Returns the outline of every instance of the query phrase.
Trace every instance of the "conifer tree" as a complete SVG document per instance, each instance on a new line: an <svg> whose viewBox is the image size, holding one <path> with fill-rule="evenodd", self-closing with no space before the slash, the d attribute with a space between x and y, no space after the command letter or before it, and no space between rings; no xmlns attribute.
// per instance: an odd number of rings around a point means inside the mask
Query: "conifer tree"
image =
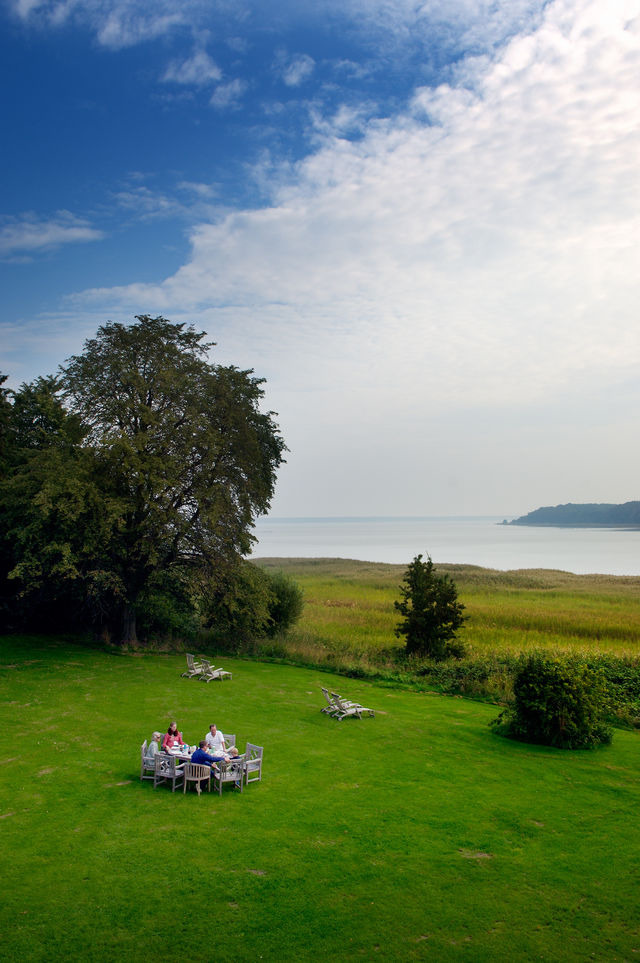
<svg viewBox="0 0 640 963"><path fill-rule="evenodd" d="M458 601L456 585L447 574L437 575L430 555L425 563L420 553L409 565L400 588L401 600L394 603L395 608L403 618L395 630L397 637L406 637L406 652L441 660L453 655L460 656L465 648L456 639L456 632L467 619L463 614L464 605Z"/></svg>

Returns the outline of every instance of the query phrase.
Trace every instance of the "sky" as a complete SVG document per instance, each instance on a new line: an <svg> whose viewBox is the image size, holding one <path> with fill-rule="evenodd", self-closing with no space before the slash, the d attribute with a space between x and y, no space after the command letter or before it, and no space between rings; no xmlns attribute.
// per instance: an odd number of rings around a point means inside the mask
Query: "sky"
<svg viewBox="0 0 640 963"><path fill-rule="evenodd" d="M272 504L272 516L520 515L540 506L576 502L621 502L640 499L640 446L637 439L640 383L640 0L180 0L0 0L0 67L3 89L0 230L0 368L12 388L54 371L108 320L129 322L140 313L191 323L217 344L209 360L256 371L289 449Z"/></svg>

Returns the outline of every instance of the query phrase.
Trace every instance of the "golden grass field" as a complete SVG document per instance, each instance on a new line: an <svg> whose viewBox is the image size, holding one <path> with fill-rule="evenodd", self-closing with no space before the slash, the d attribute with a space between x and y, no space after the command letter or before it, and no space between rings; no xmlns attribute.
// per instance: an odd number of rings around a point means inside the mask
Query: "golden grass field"
<svg viewBox="0 0 640 963"><path fill-rule="evenodd" d="M636 658L640 653L640 577L574 574L555 570L521 570L504 572L467 565L441 565L437 571L448 573L456 583L460 600L464 603L468 620L459 636L474 654L505 653L513 654L541 649L574 654L606 653ZM368 651L386 649L404 644L393 633L399 618L393 607L406 566L339 559L258 559L263 567L282 571L296 580L305 593L304 612L288 643L294 648L319 644L360 657Z"/></svg>

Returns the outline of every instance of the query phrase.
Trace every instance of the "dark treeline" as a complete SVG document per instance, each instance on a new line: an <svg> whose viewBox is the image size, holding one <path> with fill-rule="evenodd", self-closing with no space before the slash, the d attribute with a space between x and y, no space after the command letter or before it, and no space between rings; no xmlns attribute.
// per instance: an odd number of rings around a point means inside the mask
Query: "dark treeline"
<svg viewBox="0 0 640 963"><path fill-rule="evenodd" d="M298 589L282 576L265 573L247 561L255 519L268 510L285 447L272 413L260 411L264 383L250 372L209 363L204 333L160 317L138 316L132 325L108 322L53 376L42 377L12 393L0 382L0 629L89 629L114 642L131 643L154 635L190 637L203 628L243 641L285 626L300 604Z"/></svg>
<svg viewBox="0 0 640 963"><path fill-rule="evenodd" d="M593 503L577 504L570 503L551 507L539 508L508 523L514 525L587 526L628 527L640 527L640 501L632 501L622 504Z"/></svg>

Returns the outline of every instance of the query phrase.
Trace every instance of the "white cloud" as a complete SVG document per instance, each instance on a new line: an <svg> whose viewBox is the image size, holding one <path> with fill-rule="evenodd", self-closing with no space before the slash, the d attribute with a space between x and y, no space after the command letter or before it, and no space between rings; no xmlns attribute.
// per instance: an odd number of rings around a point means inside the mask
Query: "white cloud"
<svg viewBox="0 0 640 963"><path fill-rule="evenodd" d="M179 189L203 199L210 200L214 199L216 195L216 189L210 184L187 181L182 181L177 185Z"/></svg>
<svg viewBox="0 0 640 963"><path fill-rule="evenodd" d="M375 32L377 44L392 45L396 43L421 42L427 37L437 37L439 42L464 51L495 48L517 33L528 30L538 21L549 0L509 0L503 3L492 0L447 0L446 4L439 0L351 0L345 5L339 0L325 0L325 7L336 15L347 10L351 23L357 24L360 32Z"/></svg>
<svg viewBox="0 0 640 963"><path fill-rule="evenodd" d="M142 176L130 175L131 183L112 196L118 207L131 213L141 220L148 220L166 218L182 218L192 222L211 215L213 211L213 202L216 196L216 189L210 184L182 181L177 184L173 192L167 191L155 190L143 183L136 183Z"/></svg>
<svg viewBox="0 0 640 963"><path fill-rule="evenodd" d="M181 26L186 26L201 19L204 4L198 0L186 0L178 11L172 0L70 0L13 0L12 9L19 19L41 26L59 27L72 20L88 25L94 32L100 45L114 49L120 49L161 37Z"/></svg>
<svg viewBox="0 0 640 963"><path fill-rule="evenodd" d="M300 54L294 56L280 65L280 70L284 83L288 86L293 87L297 87L309 79L313 72L315 67L315 62L311 56L304 54Z"/></svg>
<svg viewBox="0 0 640 963"><path fill-rule="evenodd" d="M247 88L246 82L237 78L227 83L220 84L214 91L210 99L210 104L215 108L222 110L236 107L245 92Z"/></svg>
<svg viewBox="0 0 640 963"><path fill-rule="evenodd" d="M136 45L165 35L179 26L184 24L185 20L183 14L174 12L163 15L139 16L136 12L114 10L100 25L97 31L97 39L103 46L115 49L119 49Z"/></svg>
<svg viewBox="0 0 640 963"><path fill-rule="evenodd" d="M26 19L30 16L32 12L43 5L44 0L15 0L14 9L19 18Z"/></svg>
<svg viewBox="0 0 640 963"><path fill-rule="evenodd" d="M369 103L361 103L356 106L342 104L332 116L327 116L315 107L311 107L310 114L314 134L319 135L323 138L340 138L353 133L361 134L367 131L367 120L376 113L376 105Z"/></svg>
<svg viewBox="0 0 640 963"><path fill-rule="evenodd" d="M151 219L176 216L182 214L184 209L178 200L160 192L156 192L145 186L137 186L114 193L114 199L119 207L134 213L142 219Z"/></svg>
<svg viewBox="0 0 640 963"><path fill-rule="evenodd" d="M222 73L220 69L211 59L205 51L196 51L192 56L182 61L173 61L168 67L163 77L164 81L187 85L206 86L221 79Z"/></svg>
<svg viewBox="0 0 640 963"><path fill-rule="evenodd" d="M25 213L19 218L7 216L0 218L0 257L5 258L27 257L36 253L53 249L69 243L83 243L103 239L103 232L91 226L90 222L67 211L59 211L53 217L46 219L32 213Z"/></svg>

